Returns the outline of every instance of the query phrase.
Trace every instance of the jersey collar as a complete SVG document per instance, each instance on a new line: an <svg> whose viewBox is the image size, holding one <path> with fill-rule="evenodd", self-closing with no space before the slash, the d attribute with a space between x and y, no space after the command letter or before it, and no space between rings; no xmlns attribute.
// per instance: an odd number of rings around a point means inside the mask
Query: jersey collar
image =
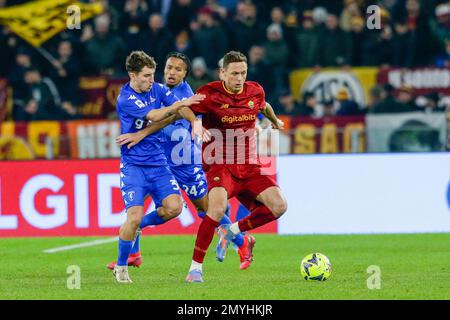
<svg viewBox="0 0 450 320"><path fill-rule="evenodd" d="M222 85L225 91L230 94L233 95L237 95L242 93L244 89L244 85L243 87L239 92L235 93L231 91L226 88L225 83L226 82L222 81Z"/></svg>

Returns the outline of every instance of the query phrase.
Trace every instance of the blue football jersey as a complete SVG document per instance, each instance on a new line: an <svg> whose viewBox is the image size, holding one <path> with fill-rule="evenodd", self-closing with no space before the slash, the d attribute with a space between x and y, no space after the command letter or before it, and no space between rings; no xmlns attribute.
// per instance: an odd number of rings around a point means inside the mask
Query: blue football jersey
<svg viewBox="0 0 450 320"><path fill-rule="evenodd" d="M125 84L121 89L118 97L116 105L121 127L121 134L128 133L134 133L145 127L150 122L146 119L146 115L152 110L171 105L179 100L177 97L162 84L155 82L150 90L144 93L138 93L131 88L130 83ZM154 166L167 165L167 160L161 143L165 141L161 131L146 137L139 143L129 150L126 145L121 147L121 156L123 162L141 165Z"/></svg>
<svg viewBox="0 0 450 320"><path fill-rule="evenodd" d="M201 145L194 142L191 138L192 127L189 121L185 119L180 119L162 129L163 136L165 140L164 146L166 155L170 167L182 164L201 164ZM187 82L184 81L177 86L173 88L166 87L166 89L171 91L175 96L181 100L188 98L194 95L193 91ZM189 157L185 157L184 152L188 152Z"/></svg>

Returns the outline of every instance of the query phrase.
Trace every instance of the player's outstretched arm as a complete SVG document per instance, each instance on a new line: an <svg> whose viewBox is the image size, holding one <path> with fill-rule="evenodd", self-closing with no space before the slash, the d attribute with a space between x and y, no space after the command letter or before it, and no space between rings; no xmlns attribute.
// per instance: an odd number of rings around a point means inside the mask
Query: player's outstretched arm
<svg viewBox="0 0 450 320"><path fill-rule="evenodd" d="M282 120L278 119L272 107L267 101L265 107L261 112L272 124L275 130L276 129L280 129L280 130L284 129L284 123Z"/></svg>
<svg viewBox="0 0 450 320"><path fill-rule="evenodd" d="M147 119L153 122L157 122L162 120L177 113L180 109L184 107L188 107L192 105L200 103L205 97L204 95L196 94L187 99L175 102L171 106L158 109L154 109L149 112L146 116Z"/></svg>
<svg viewBox="0 0 450 320"><path fill-rule="evenodd" d="M133 133L122 134L116 138L116 143L120 145L127 145L128 149L132 147L137 144L147 136L156 132L175 121L181 118L177 113L164 119L158 122L154 122L150 125L143 129L137 132Z"/></svg>

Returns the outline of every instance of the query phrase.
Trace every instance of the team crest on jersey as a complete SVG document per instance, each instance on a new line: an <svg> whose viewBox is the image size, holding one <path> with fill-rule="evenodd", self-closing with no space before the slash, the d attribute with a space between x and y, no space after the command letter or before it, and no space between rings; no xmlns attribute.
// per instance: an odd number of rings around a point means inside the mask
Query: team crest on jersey
<svg viewBox="0 0 450 320"><path fill-rule="evenodd" d="M129 193L128 191L128 197L130 201L133 201L135 197L135 193L134 191L130 191Z"/></svg>
<svg viewBox="0 0 450 320"><path fill-rule="evenodd" d="M222 104L221 107L221 109L228 109L229 108L229 104Z"/></svg>
<svg viewBox="0 0 450 320"><path fill-rule="evenodd" d="M248 107L251 109L255 108L254 107L254 103L251 99L248 103Z"/></svg>
<svg viewBox="0 0 450 320"><path fill-rule="evenodd" d="M217 182L221 179L220 178L216 176L216 178L215 176L213 180L216 182Z"/></svg>

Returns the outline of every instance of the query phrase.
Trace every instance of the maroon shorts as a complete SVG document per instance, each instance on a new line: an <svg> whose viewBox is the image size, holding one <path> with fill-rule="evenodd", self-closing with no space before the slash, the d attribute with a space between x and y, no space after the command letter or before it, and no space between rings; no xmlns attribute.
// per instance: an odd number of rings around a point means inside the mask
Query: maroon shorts
<svg viewBox="0 0 450 320"><path fill-rule="evenodd" d="M256 197L262 192L268 188L273 186L278 187L275 179L270 176L260 174L259 170L254 170L256 172L244 178L235 177L227 168L221 165L214 165L209 167L206 173L208 185L208 190L217 187L222 187L226 189L228 194L229 199L237 197L239 201L251 211L256 204Z"/></svg>

